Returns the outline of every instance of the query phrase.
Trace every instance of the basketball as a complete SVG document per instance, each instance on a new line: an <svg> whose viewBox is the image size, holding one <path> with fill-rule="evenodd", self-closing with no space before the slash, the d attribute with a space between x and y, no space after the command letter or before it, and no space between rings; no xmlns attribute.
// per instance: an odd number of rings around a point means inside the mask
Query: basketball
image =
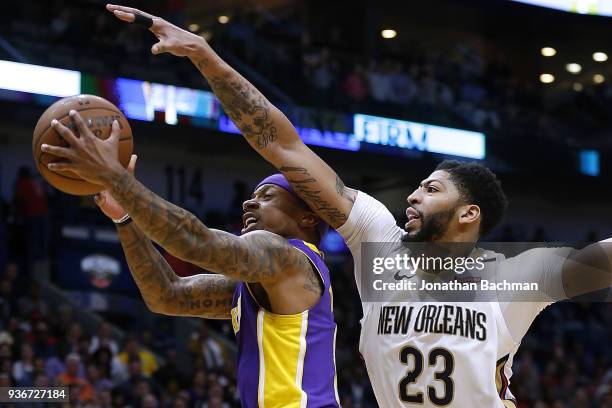
<svg viewBox="0 0 612 408"><path fill-rule="evenodd" d="M119 161L126 168L128 164L133 150L133 144L131 128L125 116L115 105L103 98L92 95L78 95L64 98L56 102L45 111L37 122L33 135L32 149L36 166L41 175L54 187L66 193L74 195L91 195L100 192L103 187L84 180L75 173L68 171L50 171L47 166L51 162L63 161L64 159L41 151L41 144L46 144L64 147L69 147L68 143L51 127L51 120L56 119L64 125L72 129L77 137L79 136L69 116L69 111L74 110L79 112L88 125L89 129L99 138L104 140L110 136L112 129L112 122L116 119L119 123L121 131L119 139Z"/></svg>

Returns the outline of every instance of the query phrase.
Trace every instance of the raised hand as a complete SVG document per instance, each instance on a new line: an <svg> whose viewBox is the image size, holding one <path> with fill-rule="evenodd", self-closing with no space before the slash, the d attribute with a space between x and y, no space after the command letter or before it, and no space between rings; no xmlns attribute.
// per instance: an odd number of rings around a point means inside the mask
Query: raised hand
<svg viewBox="0 0 612 408"><path fill-rule="evenodd" d="M110 218L115 220L120 219L127 213L123 208L111 194L108 190L104 190L94 196L94 201L105 215ZM128 164L127 171L132 175L134 174L137 157L136 155L132 155Z"/></svg>
<svg viewBox="0 0 612 408"><path fill-rule="evenodd" d="M130 23L135 23L144 25L156 36L159 41L151 47L152 54L159 54L167 52L180 57L193 57L198 46L206 43L203 38L176 26L159 17L155 16L134 8L110 4L106 5L107 10L113 13L120 20Z"/></svg>
<svg viewBox="0 0 612 408"><path fill-rule="evenodd" d="M119 161L118 155L120 127L117 121L113 121L111 135L105 140L101 140L93 134L80 114L74 110L70 110L70 117L77 129L80 137L75 136L72 130L55 119L51 122L51 126L55 129L70 146L69 148L44 144L40 147L42 151L68 160L67 161L50 163L48 167L51 171L65 170L72 171L87 181L98 185L107 186L112 182L113 178L125 172L125 170Z"/></svg>

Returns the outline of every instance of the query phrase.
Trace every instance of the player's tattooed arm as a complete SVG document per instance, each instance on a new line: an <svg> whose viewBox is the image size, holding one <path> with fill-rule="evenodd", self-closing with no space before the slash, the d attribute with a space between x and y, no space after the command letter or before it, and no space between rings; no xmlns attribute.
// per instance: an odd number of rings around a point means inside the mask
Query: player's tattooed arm
<svg viewBox="0 0 612 408"><path fill-rule="evenodd" d="M281 166L278 170L284 174L287 179L292 185L297 194L308 203L311 208L331 225L336 228L346 222L348 216L347 212L340 209L326 197L320 185L321 183L311 175L307 168L301 167ZM336 174L336 182L335 189L338 198L342 198L352 205L355 201L356 191L346 187L340 178Z"/></svg>
<svg viewBox="0 0 612 408"><path fill-rule="evenodd" d="M178 277L166 261L140 229L133 222L124 226L118 227L118 233L130 271L148 308L156 313L178 316L190 316L217 319L230 319L231 302L237 281L221 275L209 274L203 274L187 277Z"/></svg>
<svg viewBox="0 0 612 408"><path fill-rule="evenodd" d="M355 190L347 188L332 168L303 143L296 130L284 114L267 100L252 84L219 58L206 43L199 49L199 55L191 58L207 80L229 117L240 130L249 144L264 158L286 176L296 191L318 215L334 228L341 226L347 219L357 194Z"/></svg>
<svg viewBox="0 0 612 408"><path fill-rule="evenodd" d="M352 207L357 191L346 188L332 169L308 147L303 143L294 127L285 115L266 99L264 95L220 57L203 38L180 28L163 19L133 8L108 4L107 9L119 19L129 23L136 22L137 14L145 17L153 24L147 27L159 40L152 48L153 54L168 53L182 57L188 57L207 80L226 112L245 137L248 143L265 159L278 169L287 168L303 168L310 181L300 189L302 198L327 222L333 227L338 227L345 222ZM292 172L281 171L287 176L299 181Z"/></svg>
<svg viewBox="0 0 612 408"><path fill-rule="evenodd" d="M208 228L193 214L161 198L145 187L126 171L113 173L112 179L107 188L116 201L127 211L143 233L161 246L174 256L213 272L219 273L233 279L250 282L258 282L264 285L273 285L282 278L294 274L302 274L310 269L310 264L306 257L289 244L284 238L267 231L255 231L239 237L223 231Z"/></svg>

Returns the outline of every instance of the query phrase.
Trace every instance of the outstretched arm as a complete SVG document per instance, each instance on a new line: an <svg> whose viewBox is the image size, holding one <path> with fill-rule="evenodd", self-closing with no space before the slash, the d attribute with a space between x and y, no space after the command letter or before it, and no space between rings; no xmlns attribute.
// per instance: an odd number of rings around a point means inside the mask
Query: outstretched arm
<svg viewBox="0 0 612 408"><path fill-rule="evenodd" d="M134 22L136 14L153 20L150 30L160 41L152 46L152 52L156 54L168 52L178 56L186 56L194 63L208 82L228 115L242 133L250 145L264 158L285 175L296 191L322 219L336 229L347 220L356 196L356 191L346 187L335 171L303 143L293 126L283 113L273 105L248 81L220 58L203 38L181 29L162 19L132 8L113 5L107 5L107 9L120 19L127 22Z"/></svg>
<svg viewBox="0 0 612 408"><path fill-rule="evenodd" d="M564 263L562 270L562 277L563 285L566 295L571 298L606 289L610 290L612 287L612 238L610 238L590 245L580 250L571 252Z"/></svg>
<svg viewBox="0 0 612 408"><path fill-rule="evenodd" d="M239 237L229 233L208 228L193 214L163 199L138 182L129 171L123 168L118 160L119 125L117 121L113 122L111 136L105 140L97 139L78 112L71 111L70 116L80 135L76 137L73 131L56 120L52 120L52 126L70 146L70 148L42 144L41 150L68 160L48 164L50 170L70 170L91 183L103 186L106 190L131 217L143 233L173 255L210 271L220 273L230 278L250 282L258 282L265 286L276 284L282 278L311 271L308 260L282 237L268 231L255 231Z"/></svg>

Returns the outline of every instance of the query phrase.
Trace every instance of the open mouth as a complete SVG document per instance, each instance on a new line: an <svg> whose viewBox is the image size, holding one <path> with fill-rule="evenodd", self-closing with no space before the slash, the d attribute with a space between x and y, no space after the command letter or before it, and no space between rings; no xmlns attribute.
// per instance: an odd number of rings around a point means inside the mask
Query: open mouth
<svg viewBox="0 0 612 408"><path fill-rule="evenodd" d="M254 214L249 212L250 213L245 213L243 216L243 222L244 228L243 226L243 231L246 230L257 222L257 218Z"/></svg>
<svg viewBox="0 0 612 408"><path fill-rule="evenodd" d="M414 227L416 223L417 225L419 218L420 220L420 215L418 211L415 209L411 207L410 207L406 210L406 214L408 221L405 225L405 229L408 229Z"/></svg>

